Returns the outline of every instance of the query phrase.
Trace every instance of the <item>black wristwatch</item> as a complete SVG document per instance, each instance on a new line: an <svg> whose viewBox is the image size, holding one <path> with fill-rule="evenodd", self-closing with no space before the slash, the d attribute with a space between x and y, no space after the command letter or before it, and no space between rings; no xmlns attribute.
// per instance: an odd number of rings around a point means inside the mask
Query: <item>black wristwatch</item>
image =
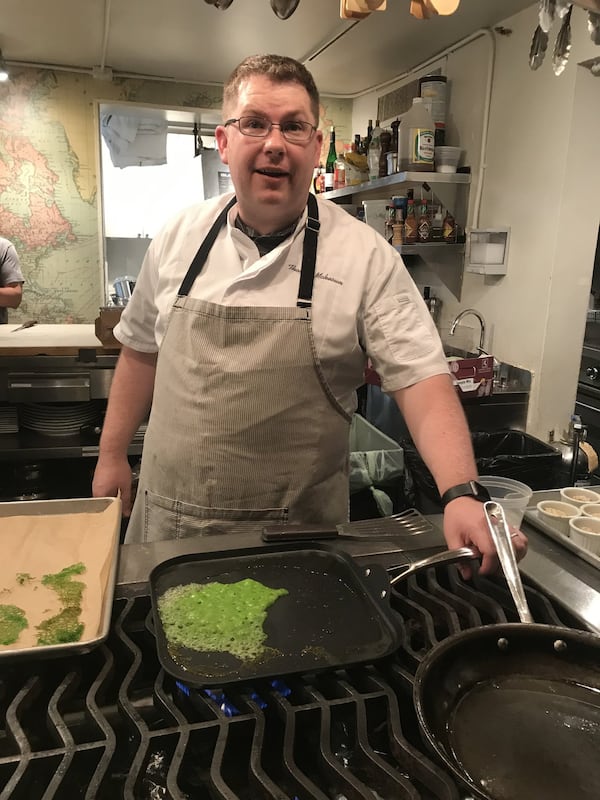
<svg viewBox="0 0 600 800"><path fill-rule="evenodd" d="M489 492L485 487L476 481L473 480L466 483L456 485L446 490L441 497L442 504L444 509L448 503L457 498L465 496L473 498L481 502L485 502L491 499Z"/></svg>

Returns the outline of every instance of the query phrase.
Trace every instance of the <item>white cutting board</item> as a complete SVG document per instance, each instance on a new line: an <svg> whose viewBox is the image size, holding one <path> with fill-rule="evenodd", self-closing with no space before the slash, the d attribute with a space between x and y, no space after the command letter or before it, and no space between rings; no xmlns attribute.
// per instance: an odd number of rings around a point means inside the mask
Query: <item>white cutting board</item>
<svg viewBox="0 0 600 800"><path fill-rule="evenodd" d="M0 325L0 355L7 355L55 354L75 352L81 348L91 348L104 349L102 344L95 334L95 326L91 324L37 324L33 327L17 331L21 323L10 323L5 325Z"/></svg>

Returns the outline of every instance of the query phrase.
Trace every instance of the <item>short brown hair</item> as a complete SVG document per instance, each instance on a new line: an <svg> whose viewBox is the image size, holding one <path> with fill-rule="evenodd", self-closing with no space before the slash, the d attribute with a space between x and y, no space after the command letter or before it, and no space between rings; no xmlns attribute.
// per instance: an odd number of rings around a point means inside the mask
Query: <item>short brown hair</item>
<svg viewBox="0 0 600 800"><path fill-rule="evenodd" d="M243 60L233 71L224 85L223 98L223 108L225 109L234 105L242 82L256 75L261 75L276 83L298 83L307 90L311 103L311 107L317 126L319 121L320 102L319 93L311 73L299 62L291 58L278 55L269 54L250 56Z"/></svg>

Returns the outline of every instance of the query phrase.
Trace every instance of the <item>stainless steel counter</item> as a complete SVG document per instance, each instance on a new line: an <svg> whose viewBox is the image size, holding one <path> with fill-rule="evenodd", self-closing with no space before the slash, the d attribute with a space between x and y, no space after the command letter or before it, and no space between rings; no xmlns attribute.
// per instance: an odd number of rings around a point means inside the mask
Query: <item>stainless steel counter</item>
<svg viewBox="0 0 600 800"><path fill-rule="evenodd" d="M600 572L529 524L524 524L523 528L529 538L529 552L520 565L522 574L532 583L538 586L569 609L572 615L592 631L600 634ZM149 574L154 566L167 559L180 555L198 552L214 552L230 549L258 547L264 544L257 533L241 533L225 536L203 536L174 541L165 541L149 544L124 545L121 549L117 582L117 596L134 596L148 594L147 582ZM352 555L368 562L376 557L372 554L393 549L393 541L373 540L367 543L343 540L343 548ZM375 558L387 567L403 562L402 557L388 553ZM442 515L428 517L439 532L440 548L446 547L440 526ZM420 555L428 554L424 551Z"/></svg>

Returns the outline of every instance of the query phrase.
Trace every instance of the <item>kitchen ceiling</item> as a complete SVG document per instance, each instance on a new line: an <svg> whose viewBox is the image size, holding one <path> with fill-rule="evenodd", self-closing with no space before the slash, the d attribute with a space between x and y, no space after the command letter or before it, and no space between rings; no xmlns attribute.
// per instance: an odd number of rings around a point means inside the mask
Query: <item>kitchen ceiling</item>
<svg viewBox="0 0 600 800"><path fill-rule="evenodd" d="M306 63L323 94L355 95L400 75L483 27L492 27L532 4L530 0L462 0L456 14L420 21L409 15L410 0L387 0L387 8L359 21L340 19L340 0L302 0L289 20L280 20L272 10L270 0L234 0L226 10L209 4L212 0L57 0L0 0L0 47L7 63L66 67L102 75L136 74L181 81L222 83L234 66L248 54L267 52L286 54Z"/></svg>

